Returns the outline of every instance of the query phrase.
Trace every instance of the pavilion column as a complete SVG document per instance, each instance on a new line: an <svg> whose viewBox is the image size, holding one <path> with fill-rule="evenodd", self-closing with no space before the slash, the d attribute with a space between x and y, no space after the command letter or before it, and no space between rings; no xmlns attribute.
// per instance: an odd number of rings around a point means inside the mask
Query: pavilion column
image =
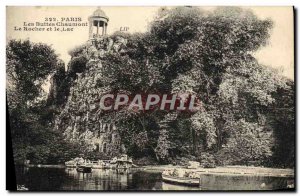
<svg viewBox="0 0 300 196"><path fill-rule="evenodd" d="M102 37L104 35L105 29L105 23L103 21L102 32Z"/></svg>
<svg viewBox="0 0 300 196"><path fill-rule="evenodd" d="M99 25L100 21L97 21L97 37L99 33Z"/></svg>
<svg viewBox="0 0 300 196"><path fill-rule="evenodd" d="M107 33L107 23L105 23L105 36Z"/></svg>

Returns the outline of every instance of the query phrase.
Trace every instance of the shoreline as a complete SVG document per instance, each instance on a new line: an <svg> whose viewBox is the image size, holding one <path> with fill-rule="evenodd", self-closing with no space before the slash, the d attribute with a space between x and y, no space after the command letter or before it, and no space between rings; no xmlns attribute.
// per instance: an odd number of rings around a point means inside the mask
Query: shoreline
<svg viewBox="0 0 300 196"><path fill-rule="evenodd" d="M40 168L66 168L66 166L62 164L49 165L47 164L48 165L44 164L28 164L26 165L15 165L18 166L22 166L27 167L31 168L29 167Z"/></svg>
<svg viewBox="0 0 300 196"><path fill-rule="evenodd" d="M201 174L206 175L229 175L256 176L260 176L281 177L294 177L295 175L295 170L290 168L280 169L282 168L267 168L263 167L243 166L227 166L212 168L206 168L188 169L181 166L165 165L150 165L146 166L141 166L133 168L131 169L144 171L149 172L162 172L167 169L182 169L190 171L194 171ZM44 165L40 164L36 165L31 164L29 165L24 165L24 167L50 168L68 168L64 165Z"/></svg>
<svg viewBox="0 0 300 196"><path fill-rule="evenodd" d="M279 177L294 177L295 175L295 170L290 168L280 169L282 168L267 168L263 167L243 166L225 166L213 168L204 168L190 169L184 168L180 166L166 165L161 165L157 166L146 166L140 167L147 171L161 172L167 169L183 169L189 171L194 171L201 174L208 175L232 175L239 176L237 175L248 176L260 176Z"/></svg>

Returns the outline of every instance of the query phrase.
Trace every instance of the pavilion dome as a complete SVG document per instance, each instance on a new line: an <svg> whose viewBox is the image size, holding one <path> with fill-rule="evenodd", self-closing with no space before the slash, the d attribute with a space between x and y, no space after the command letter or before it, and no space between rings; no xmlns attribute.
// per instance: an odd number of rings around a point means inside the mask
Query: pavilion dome
<svg viewBox="0 0 300 196"><path fill-rule="evenodd" d="M100 8L98 8L98 9L94 11L92 17L100 17L108 19L108 18L104 11Z"/></svg>

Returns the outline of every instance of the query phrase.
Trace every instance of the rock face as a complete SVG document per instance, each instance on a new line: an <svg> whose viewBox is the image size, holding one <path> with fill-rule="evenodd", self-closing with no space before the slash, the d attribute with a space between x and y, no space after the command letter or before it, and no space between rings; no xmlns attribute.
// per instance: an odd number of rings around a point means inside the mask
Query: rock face
<svg viewBox="0 0 300 196"><path fill-rule="evenodd" d="M106 92L105 86L100 88L98 82L102 75L102 64L101 60L106 52L121 52L121 49L125 47L128 40L117 36L115 39L103 37L91 40L90 40L84 45L80 54L85 56L88 60L84 71L80 73L76 73L76 77L74 79L70 88L70 93L64 106L60 114L55 121L55 129L62 131L66 139L79 144L80 145L85 145L89 151L97 151L103 153L107 156L110 157L118 155L122 150L121 146L122 146L118 128L116 127L115 123L110 120L105 120L101 115L98 105L99 97Z"/></svg>
<svg viewBox="0 0 300 196"><path fill-rule="evenodd" d="M66 76L65 70L65 66L63 62L61 61L58 62L58 63L55 71L51 78L50 82L51 86L48 96L48 100L49 102L54 104L59 105L64 102L65 94L65 93L63 90L63 86L61 86Z"/></svg>

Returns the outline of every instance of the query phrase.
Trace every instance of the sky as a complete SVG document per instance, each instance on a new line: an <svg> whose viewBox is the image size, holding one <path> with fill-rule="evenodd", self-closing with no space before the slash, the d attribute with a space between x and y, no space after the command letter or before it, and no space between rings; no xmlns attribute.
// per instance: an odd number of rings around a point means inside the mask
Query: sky
<svg viewBox="0 0 300 196"><path fill-rule="evenodd" d="M7 7L7 16L6 35L7 41L11 39L28 39L33 42L39 42L51 45L62 60L67 64L70 59L68 51L76 46L83 44L88 40L89 27L75 27L73 32L56 32L38 31L34 32L22 31L15 31L15 27L23 27L24 22L28 23L33 22L44 22L46 17L54 17L58 19L70 17L76 18L81 17L83 22L87 22L89 17L98 7L30 7ZM293 18L293 7L245 7L252 10L259 18L264 19L269 18L274 22L274 26L271 32L271 36L268 45L258 50L254 55L260 63L278 69L282 75L294 80L294 41ZM149 22L153 20L159 8L160 7L100 7L109 18L107 33L111 34L116 31L120 30L121 27L129 27L128 33L143 32L147 31ZM204 9L211 10L215 7L200 7Z"/></svg>

